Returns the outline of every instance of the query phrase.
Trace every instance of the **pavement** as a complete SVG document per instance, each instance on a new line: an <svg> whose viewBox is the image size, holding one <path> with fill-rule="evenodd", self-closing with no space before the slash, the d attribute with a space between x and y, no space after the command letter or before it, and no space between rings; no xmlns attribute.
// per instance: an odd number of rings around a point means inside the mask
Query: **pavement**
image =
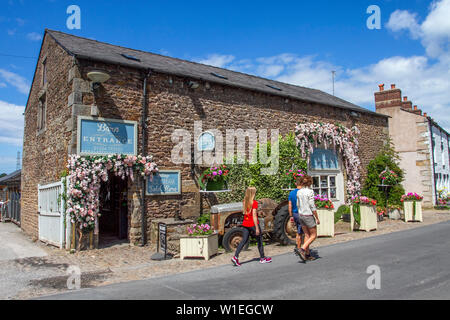
<svg viewBox="0 0 450 320"><path fill-rule="evenodd" d="M172 300L185 299L199 300L220 299L226 300L233 299L364 299L450 299L450 221L412 229L325 246L318 248L319 259L302 264L296 256L290 253L273 256L272 264L259 264L257 260L250 259L243 261L242 267L234 267L229 264L205 269L136 281L127 282L74 291L40 298L53 300L68 299L107 299L168 299ZM369 289L367 284L371 282L376 274L368 273L373 268L379 268L380 289Z"/></svg>
<svg viewBox="0 0 450 320"><path fill-rule="evenodd" d="M47 252L39 247L38 245L30 241L23 233L19 227L12 223L5 223L1 222L0 225L0 261L3 261L17 259L32 257L40 257L47 256Z"/></svg>

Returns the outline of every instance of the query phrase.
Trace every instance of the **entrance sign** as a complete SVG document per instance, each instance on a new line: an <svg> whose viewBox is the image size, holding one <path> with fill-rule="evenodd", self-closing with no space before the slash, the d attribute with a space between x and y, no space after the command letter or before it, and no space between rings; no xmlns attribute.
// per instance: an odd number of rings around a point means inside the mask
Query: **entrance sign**
<svg viewBox="0 0 450 320"><path fill-rule="evenodd" d="M198 141L197 147L198 151L213 151L215 148L215 137L211 132L207 131L205 131L199 136Z"/></svg>
<svg viewBox="0 0 450 320"><path fill-rule="evenodd" d="M181 174L179 170L159 170L159 172L155 173L151 176L147 177L147 181L146 192L147 195L177 195L181 194Z"/></svg>
<svg viewBox="0 0 450 320"><path fill-rule="evenodd" d="M77 155L103 155L116 154L137 155L137 122L117 119L112 119L98 118L83 116L78 116L77 141Z"/></svg>

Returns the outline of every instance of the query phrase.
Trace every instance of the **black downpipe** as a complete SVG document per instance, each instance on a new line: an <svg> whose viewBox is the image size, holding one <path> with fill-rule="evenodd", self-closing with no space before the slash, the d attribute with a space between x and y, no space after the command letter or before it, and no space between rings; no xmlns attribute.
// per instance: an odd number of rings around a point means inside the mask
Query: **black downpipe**
<svg viewBox="0 0 450 320"><path fill-rule="evenodd" d="M427 117L428 121L430 133L431 143L431 147L432 169L433 169L432 174L433 174L432 179L434 187L434 203L437 204L437 191L436 180L435 167L434 150L435 146L433 134L433 127L432 122L430 117Z"/></svg>
<svg viewBox="0 0 450 320"><path fill-rule="evenodd" d="M147 108L147 81L151 74L151 70L148 70L144 77L143 86L143 91L142 114L142 121L141 119L142 135L141 139L142 147L142 155L146 157L147 149L147 138L146 140L147 132L146 128ZM147 227L145 209L146 211L145 190L145 176L142 180L141 209L141 246L145 246L146 242L146 231Z"/></svg>

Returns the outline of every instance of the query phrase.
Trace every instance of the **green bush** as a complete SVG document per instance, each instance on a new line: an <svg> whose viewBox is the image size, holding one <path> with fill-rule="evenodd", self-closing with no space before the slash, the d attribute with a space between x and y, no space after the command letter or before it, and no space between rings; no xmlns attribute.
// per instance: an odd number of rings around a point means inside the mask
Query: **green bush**
<svg viewBox="0 0 450 320"><path fill-rule="evenodd" d="M335 213L334 218L334 222L336 223L340 220L341 220L344 214L350 214L350 208L346 205L341 205Z"/></svg>
<svg viewBox="0 0 450 320"><path fill-rule="evenodd" d="M217 195L217 199L222 203L227 202L238 202L243 200L246 188L250 186L256 187L257 191L256 199L269 198L278 201L286 200L288 196L288 191L282 189L288 188L285 177L288 170L294 165L295 170L301 170L306 171L307 167L307 162L302 157L299 149L296 144L294 134L292 133L284 137L280 137L278 141L279 145L279 165L278 172L274 175L261 175L261 168L268 168L270 164L266 165L262 164L259 158L259 143L252 154L257 155L257 163L251 164L247 161L242 164L237 164L237 159L235 158L234 164L228 164L227 166L230 171L227 182L228 188L233 191ZM271 155L271 145L269 141L267 144L267 153Z"/></svg>
<svg viewBox="0 0 450 320"><path fill-rule="evenodd" d="M201 215L200 215L197 220L197 223L200 224L210 224L210 213L206 213Z"/></svg>
<svg viewBox="0 0 450 320"><path fill-rule="evenodd" d="M401 196L406 193L401 184L404 178L404 173L398 164L400 158L398 154L395 150L391 139L389 138L387 142L381 151L369 164L367 168L367 176L362 191L363 195L376 200L380 205L385 206L386 200L385 192L377 185L381 185L381 180L379 177L380 173L387 167L398 175L399 180L397 184L390 188L389 192L388 201L388 205L401 205Z"/></svg>

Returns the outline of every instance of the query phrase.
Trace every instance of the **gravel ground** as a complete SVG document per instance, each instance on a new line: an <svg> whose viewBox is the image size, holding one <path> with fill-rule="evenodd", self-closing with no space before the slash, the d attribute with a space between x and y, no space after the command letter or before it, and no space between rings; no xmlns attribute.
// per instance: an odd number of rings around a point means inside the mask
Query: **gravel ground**
<svg viewBox="0 0 450 320"><path fill-rule="evenodd" d="M49 256L0 261L0 299L25 299L67 291L66 281L68 276L66 272L69 266L78 266L82 273L81 284L83 288L133 280L137 280L221 265L229 263L233 253L227 253L219 249L219 254L208 261L197 259L154 261L149 259L156 250L153 246L139 247L131 246L126 243L117 244L103 249L83 251L72 254L38 242L38 246L47 252ZM408 223L398 220L385 220L378 223L378 230L370 232L350 232L350 223L339 222L336 226L336 236L332 238L319 238L313 243L313 248L403 230L450 220L450 211L424 211L424 223ZM275 256L280 254L292 252L292 246L282 246L276 243L265 245L265 252L267 256ZM258 256L256 246L251 246L248 251L241 252L240 261L250 260Z"/></svg>

